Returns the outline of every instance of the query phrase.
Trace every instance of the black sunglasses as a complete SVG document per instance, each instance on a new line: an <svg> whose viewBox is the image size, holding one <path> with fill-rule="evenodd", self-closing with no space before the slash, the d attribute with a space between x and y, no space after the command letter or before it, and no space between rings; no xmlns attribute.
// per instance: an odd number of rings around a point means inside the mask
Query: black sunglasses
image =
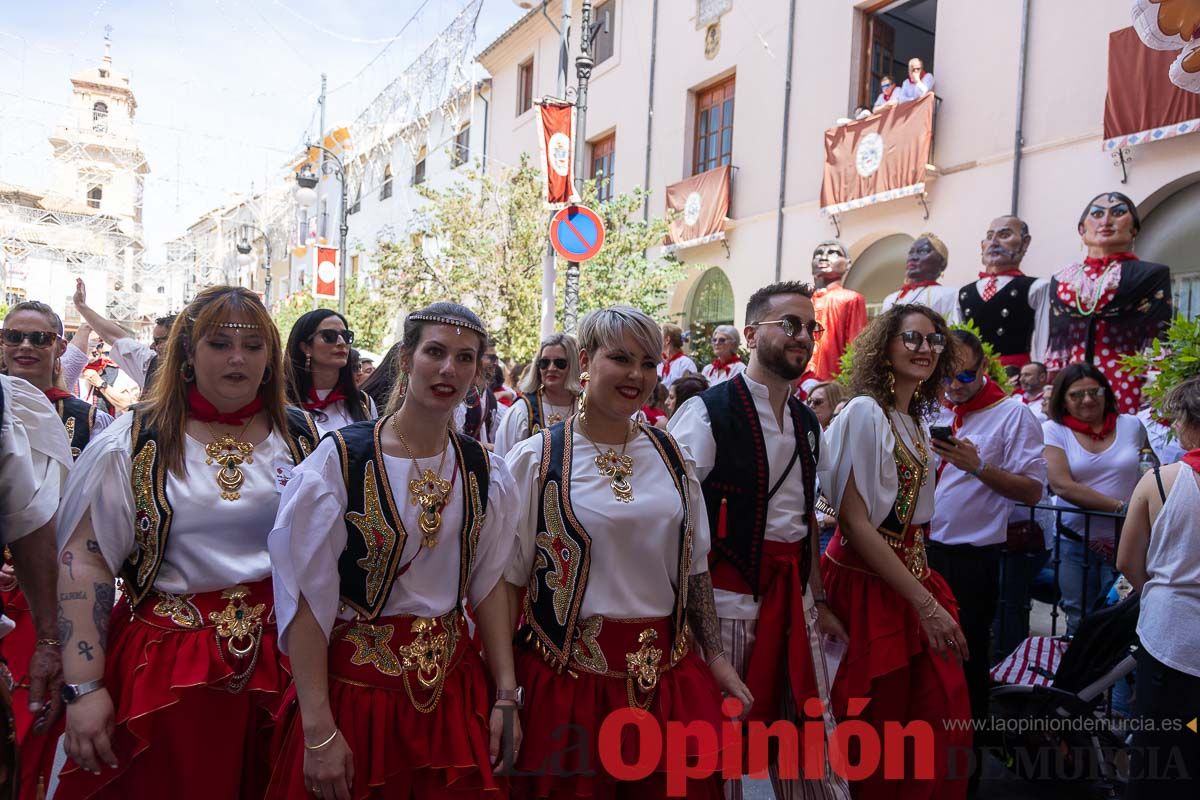
<svg viewBox="0 0 1200 800"><path fill-rule="evenodd" d="M314 333L310 340L319 337L326 344L333 345L340 339L344 340L347 345L353 344L355 336L353 331L348 329L324 329Z"/></svg>
<svg viewBox="0 0 1200 800"><path fill-rule="evenodd" d="M548 358L540 358L537 363L538 369L541 370L547 370L552 364L556 369L564 371L568 369L569 361L565 358L556 358L552 359Z"/></svg>
<svg viewBox="0 0 1200 800"><path fill-rule="evenodd" d="M761 321L754 324L758 326L765 325L779 325L784 335L790 338L795 338L801 329L806 331L810 339L814 341L819 340L825 329L815 320L805 321L794 315L786 315L778 320Z"/></svg>
<svg viewBox="0 0 1200 800"><path fill-rule="evenodd" d="M58 337L56 333L44 331L34 331L28 332L11 329L3 329L0 333L2 333L4 344L18 348L26 339L35 348L45 348L57 341Z"/></svg>
<svg viewBox="0 0 1200 800"><path fill-rule="evenodd" d="M907 330L898 334L905 348L914 352L919 351L923 342L927 342L931 351L937 354L944 352L946 345L946 337L940 333L923 334L914 330Z"/></svg>

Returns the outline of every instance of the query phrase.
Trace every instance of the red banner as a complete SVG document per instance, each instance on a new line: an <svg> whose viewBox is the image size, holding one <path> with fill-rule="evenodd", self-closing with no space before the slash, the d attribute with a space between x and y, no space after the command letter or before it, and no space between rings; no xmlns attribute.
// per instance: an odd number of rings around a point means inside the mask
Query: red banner
<svg viewBox="0 0 1200 800"><path fill-rule="evenodd" d="M546 101L540 104L537 119L538 144L541 161L545 203L549 208L561 208L580 201L574 185L574 159L575 107L570 104Z"/></svg>
<svg viewBox="0 0 1200 800"><path fill-rule="evenodd" d="M1200 131L1200 94L1186 91L1172 82L1171 71L1179 53L1146 47L1134 27L1111 32L1109 39L1108 80L1104 116L1104 151L1110 151L1123 147Z"/></svg>
<svg viewBox="0 0 1200 800"><path fill-rule="evenodd" d="M337 298L339 293L338 279L339 273L337 261L338 257L338 252L336 248L326 248L322 247L317 249L314 293L316 297Z"/></svg>

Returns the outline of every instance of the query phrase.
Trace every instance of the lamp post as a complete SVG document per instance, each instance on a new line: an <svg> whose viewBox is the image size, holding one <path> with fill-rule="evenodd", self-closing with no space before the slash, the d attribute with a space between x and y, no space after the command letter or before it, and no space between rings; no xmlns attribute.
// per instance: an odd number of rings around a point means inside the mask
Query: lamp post
<svg viewBox="0 0 1200 800"><path fill-rule="evenodd" d="M253 260L251 253L253 248L248 237L252 231L261 235L264 242L266 260L265 265L265 304L269 310L272 302L271 293L271 284L272 280L271 267L272 262L270 240L266 231L252 224L243 222L240 239L236 245L238 264L243 267L250 265Z"/></svg>
<svg viewBox="0 0 1200 800"><path fill-rule="evenodd" d="M319 168L323 174L331 174L337 176L340 186L339 265L339 288L338 311L344 316L346 312L346 291L347 269L346 255L348 231L348 190L343 162L332 152L323 146L316 144L307 144L306 150L319 149L324 155ZM295 191L296 200L307 209L317 201L317 193L315 189L319 179L307 161L295 175L298 187Z"/></svg>

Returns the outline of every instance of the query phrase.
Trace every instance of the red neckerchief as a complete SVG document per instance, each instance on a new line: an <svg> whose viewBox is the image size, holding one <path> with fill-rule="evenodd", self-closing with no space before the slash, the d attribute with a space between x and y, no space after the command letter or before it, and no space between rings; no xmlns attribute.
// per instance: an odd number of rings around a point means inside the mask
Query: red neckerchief
<svg viewBox="0 0 1200 800"><path fill-rule="evenodd" d="M43 392L51 403L76 397L71 393L57 387L51 387Z"/></svg>
<svg viewBox="0 0 1200 800"><path fill-rule="evenodd" d="M982 271L978 273L978 279L985 279L1003 277L1023 277L1024 273L1018 268L1017 268L994 273L990 273L986 271Z"/></svg>
<svg viewBox="0 0 1200 800"><path fill-rule="evenodd" d="M896 301L898 303L904 300L905 296L911 291L926 287L939 286L939 282L935 280L919 281L911 284L907 283L902 286Z"/></svg>
<svg viewBox="0 0 1200 800"><path fill-rule="evenodd" d="M1090 425L1081 421L1069 414L1063 415L1062 424L1072 430L1086 435L1095 441L1102 441L1115 430L1117 419L1117 413L1109 412L1105 417L1103 425L1099 432L1094 431Z"/></svg>
<svg viewBox="0 0 1200 800"><path fill-rule="evenodd" d="M1200 448L1188 451L1182 458L1181 461L1189 466L1195 471L1200 472Z"/></svg>
<svg viewBox="0 0 1200 800"><path fill-rule="evenodd" d="M892 84L890 88L886 90L882 90L881 93L885 101L889 101L892 95L896 89L896 85Z"/></svg>
<svg viewBox="0 0 1200 800"><path fill-rule="evenodd" d="M657 420L667 416L664 412L651 406L643 406L642 411L651 425L655 424Z"/></svg>
<svg viewBox="0 0 1200 800"><path fill-rule="evenodd" d="M960 430L968 415L977 411L991 406L1007 397L1003 390L998 384L984 376L979 378L985 382L983 387L969 400L961 404L946 404L954 412L954 420L952 424L952 430L956 433Z"/></svg>
<svg viewBox="0 0 1200 800"><path fill-rule="evenodd" d="M85 366L85 370L93 370L98 373L102 372L106 368L114 363L111 359L101 356L101 357L90 362Z"/></svg>
<svg viewBox="0 0 1200 800"><path fill-rule="evenodd" d="M1107 267L1116 262L1137 261L1137 256L1132 252L1118 252L1099 257L1101 258L1088 257L1084 259L1085 266L1102 269Z"/></svg>
<svg viewBox="0 0 1200 800"><path fill-rule="evenodd" d="M712 363L714 373L720 373L724 375L730 375L732 364L741 362L740 356L735 352L728 360L723 360L719 357L715 357Z"/></svg>
<svg viewBox="0 0 1200 800"><path fill-rule="evenodd" d="M661 365L661 371L660 376L664 378L669 376L670 372L670 365L675 361L685 356L685 354L681 351L672 356L667 356L664 352L663 357L663 361Z"/></svg>
<svg viewBox="0 0 1200 800"><path fill-rule="evenodd" d="M335 386L324 399L319 398L315 387L310 386L308 394L308 400L302 403L303 407L307 410L312 411L320 411L338 401L345 400L345 394L340 386Z"/></svg>
<svg viewBox="0 0 1200 800"><path fill-rule="evenodd" d="M187 398L191 416L198 421L206 423L215 422L221 424L234 426L239 425L259 412L263 407L263 401L261 397L256 395L252 401L243 407L232 412L220 412L193 384L189 389Z"/></svg>

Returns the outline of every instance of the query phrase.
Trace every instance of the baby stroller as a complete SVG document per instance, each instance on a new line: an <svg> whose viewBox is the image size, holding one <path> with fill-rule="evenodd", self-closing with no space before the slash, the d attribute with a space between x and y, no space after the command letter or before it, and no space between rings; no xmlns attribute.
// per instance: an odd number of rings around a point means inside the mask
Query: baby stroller
<svg viewBox="0 0 1200 800"><path fill-rule="evenodd" d="M991 730L997 732L998 758L1021 778L1040 782L1059 781L1070 787L1070 796L1093 798L1121 798L1128 776L1128 754L1126 733L1107 707L1106 692L1135 669L1132 652L1136 644L1139 597L1136 593L1116 604L1083 618L1074 639L1031 637L992 670L993 687L990 693Z"/></svg>

